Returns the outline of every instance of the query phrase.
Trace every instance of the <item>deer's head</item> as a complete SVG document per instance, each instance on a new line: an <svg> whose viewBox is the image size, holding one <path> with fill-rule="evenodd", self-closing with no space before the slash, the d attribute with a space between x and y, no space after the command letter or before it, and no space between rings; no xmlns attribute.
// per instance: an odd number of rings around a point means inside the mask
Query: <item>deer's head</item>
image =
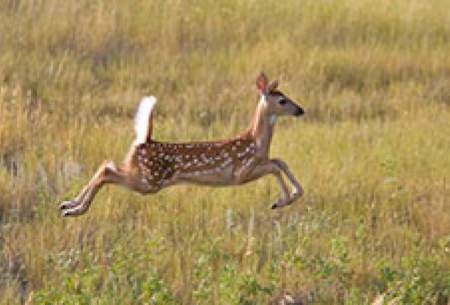
<svg viewBox="0 0 450 305"><path fill-rule="evenodd" d="M269 115L274 116L281 116L285 115L300 116L304 114L303 108L298 105L283 93L277 89L278 85L278 81L276 80L269 81L266 75L262 71L256 80L256 86L259 92L260 96L260 101L265 109Z"/></svg>

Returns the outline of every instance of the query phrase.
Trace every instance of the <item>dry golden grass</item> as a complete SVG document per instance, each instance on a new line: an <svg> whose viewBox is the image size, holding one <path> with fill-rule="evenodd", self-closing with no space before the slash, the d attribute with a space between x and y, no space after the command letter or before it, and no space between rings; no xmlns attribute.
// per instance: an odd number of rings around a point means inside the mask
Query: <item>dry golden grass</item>
<svg viewBox="0 0 450 305"><path fill-rule="evenodd" d="M400 287L394 296L400 304L447 304L450 294L450 187L448 182L450 170L450 3L444 0L354 1L202 1L36 1L2 0L0 10L0 304L103 304L264 304L284 290L302 296L304 304L370 304L377 294ZM293 206L277 211L269 210L270 203L277 195L277 186L269 177L243 187L214 189L186 186L170 188L154 196L143 197L112 186L101 191L88 214L76 219L60 219L56 202L74 196L104 158L121 161L133 138L132 118L141 95L155 94L159 99L155 121L155 138L166 140L227 138L245 128L255 107L254 78L261 69L280 80L282 90L305 107L307 114L303 120L282 119L277 127L272 152L288 163L306 189L305 197Z"/></svg>

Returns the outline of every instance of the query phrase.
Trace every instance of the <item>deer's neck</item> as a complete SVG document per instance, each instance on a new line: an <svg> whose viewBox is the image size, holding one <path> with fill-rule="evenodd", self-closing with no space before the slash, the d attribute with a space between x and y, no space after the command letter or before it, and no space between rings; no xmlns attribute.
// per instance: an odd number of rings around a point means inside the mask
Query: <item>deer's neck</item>
<svg viewBox="0 0 450 305"><path fill-rule="evenodd" d="M267 108L267 102L265 101L265 97L262 96L260 100L253 118L252 123L249 130L250 134L255 140L257 148L264 154L268 156L272 137L273 131L276 120L276 116L270 114Z"/></svg>

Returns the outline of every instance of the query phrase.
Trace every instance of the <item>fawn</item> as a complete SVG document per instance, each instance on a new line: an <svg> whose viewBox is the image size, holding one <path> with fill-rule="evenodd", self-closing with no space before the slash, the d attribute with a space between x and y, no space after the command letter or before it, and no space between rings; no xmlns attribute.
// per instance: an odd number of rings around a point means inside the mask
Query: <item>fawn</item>
<svg viewBox="0 0 450 305"><path fill-rule="evenodd" d="M256 86L260 96L257 108L249 128L239 135L230 139L218 141L182 143L170 143L154 141L152 137L152 125L153 109L157 100L152 96L143 98L139 106L135 119L136 138L125 160L121 166L117 166L111 161L104 161L92 178L75 199L61 203L60 207L63 216L73 216L80 215L86 212L95 196L102 186L109 183L121 185L142 194L155 193L166 187L182 183L191 183L215 186L222 186L239 185L252 181L268 174L272 174L276 177L281 189L281 198L272 205L273 209L291 204L303 194L303 189L284 161L277 159L269 159L269 152L274 126L278 116L288 115L299 116L304 115L304 110L276 88L279 84L276 80L269 82L265 74L261 73L256 80ZM285 174L294 187L294 191L290 194L282 174Z"/></svg>

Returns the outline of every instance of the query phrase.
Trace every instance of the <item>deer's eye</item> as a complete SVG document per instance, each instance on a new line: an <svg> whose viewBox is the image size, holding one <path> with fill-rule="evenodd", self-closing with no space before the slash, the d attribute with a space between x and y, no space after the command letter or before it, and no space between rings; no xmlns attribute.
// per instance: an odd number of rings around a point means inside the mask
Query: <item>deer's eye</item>
<svg viewBox="0 0 450 305"><path fill-rule="evenodd" d="M283 105L286 104L287 100L286 102L286 99L280 99L279 102L279 104Z"/></svg>

